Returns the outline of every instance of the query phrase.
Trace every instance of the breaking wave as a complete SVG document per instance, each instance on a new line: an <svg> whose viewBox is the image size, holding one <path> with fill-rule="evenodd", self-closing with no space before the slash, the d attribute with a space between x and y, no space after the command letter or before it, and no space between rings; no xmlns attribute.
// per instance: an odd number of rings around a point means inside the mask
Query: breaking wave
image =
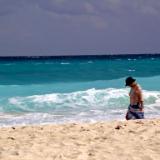
<svg viewBox="0 0 160 160"><path fill-rule="evenodd" d="M84 91L80 91L69 93L55 93L49 94L28 96L22 97L15 97L5 98L1 99L0 113L0 125L30 124L56 123L73 122L81 121L84 122L90 122L102 120L116 120L114 119L122 120L124 119L127 107L129 103L128 89L117 89L113 88L103 89L93 89L95 88ZM148 91L144 90L145 114L147 118L151 118L160 116L160 91Z"/></svg>

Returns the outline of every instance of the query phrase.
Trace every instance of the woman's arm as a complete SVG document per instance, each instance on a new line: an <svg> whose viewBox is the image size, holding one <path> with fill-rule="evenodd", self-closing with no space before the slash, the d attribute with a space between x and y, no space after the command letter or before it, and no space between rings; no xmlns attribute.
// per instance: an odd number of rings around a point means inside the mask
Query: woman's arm
<svg viewBox="0 0 160 160"><path fill-rule="evenodd" d="M138 98L139 106L141 109L142 111L144 107L143 100L142 90L140 88L139 90L138 88L137 93Z"/></svg>

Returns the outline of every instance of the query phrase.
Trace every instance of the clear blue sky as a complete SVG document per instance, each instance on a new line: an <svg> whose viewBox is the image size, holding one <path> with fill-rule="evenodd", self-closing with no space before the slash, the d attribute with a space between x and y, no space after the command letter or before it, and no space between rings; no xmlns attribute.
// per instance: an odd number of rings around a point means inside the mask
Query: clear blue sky
<svg viewBox="0 0 160 160"><path fill-rule="evenodd" d="M160 52L160 0L0 0L0 56L25 55L58 55L89 54L102 54L143 53L151 53Z"/></svg>

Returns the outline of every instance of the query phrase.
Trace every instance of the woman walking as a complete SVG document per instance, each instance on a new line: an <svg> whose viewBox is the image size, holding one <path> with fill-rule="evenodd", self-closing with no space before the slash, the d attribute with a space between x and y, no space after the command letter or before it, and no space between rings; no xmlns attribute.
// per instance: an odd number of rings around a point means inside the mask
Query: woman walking
<svg viewBox="0 0 160 160"><path fill-rule="evenodd" d="M129 86L131 89L129 94L130 100L130 104L128 108L128 110L126 116L126 120L137 119L144 119L144 110L143 101L142 90L140 86L136 81L137 80L131 77L127 77L129 78L126 78L126 86Z"/></svg>

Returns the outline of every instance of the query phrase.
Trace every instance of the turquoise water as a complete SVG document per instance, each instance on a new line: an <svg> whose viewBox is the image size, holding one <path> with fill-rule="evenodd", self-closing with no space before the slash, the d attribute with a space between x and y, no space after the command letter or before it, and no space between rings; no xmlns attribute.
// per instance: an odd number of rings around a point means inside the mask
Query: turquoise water
<svg viewBox="0 0 160 160"><path fill-rule="evenodd" d="M145 103L145 112L146 118L160 117L160 56L147 56L131 56L124 57L118 56L113 58L103 57L76 57L43 59L39 58L33 59L21 59L23 60L10 59L0 60L0 125L3 126L11 125L32 124L57 123L84 121L82 122L93 122L103 120L124 119L126 110L129 102L128 97L129 88L125 88L124 83L126 76L134 76L143 88Z"/></svg>

